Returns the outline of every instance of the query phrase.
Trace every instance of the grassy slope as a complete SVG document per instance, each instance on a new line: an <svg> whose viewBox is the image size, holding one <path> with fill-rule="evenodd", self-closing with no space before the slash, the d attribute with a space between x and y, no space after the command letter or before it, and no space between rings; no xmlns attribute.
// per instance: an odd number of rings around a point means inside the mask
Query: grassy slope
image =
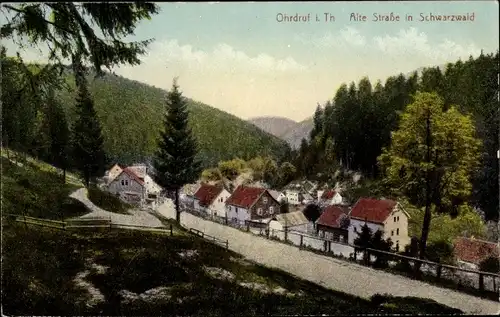
<svg viewBox="0 0 500 317"><path fill-rule="evenodd" d="M238 255L198 238L184 234L172 237L149 233L118 230L98 233L54 231L47 229L30 227L25 228L17 224L4 224L3 283L2 301L5 313L16 315L72 315L76 313L80 315L165 315L214 316L278 314L323 314L396 313L455 312L429 300L376 297L375 302L329 290L306 281L295 278L281 271L270 269L242 261ZM110 267L104 274L92 270L86 279L97 287L105 297L105 301L94 307L87 307L79 300L86 294L74 285L73 279L77 273L85 270L85 261ZM139 293L160 286L170 287L171 298L148 303L141 300L125 303L119 292L123 290ZM274 287L279 285L291 292L301 292L303 296L293 297L265 294L240 286L239 282L258 282ZM203 270L203 266L222 268L234 274L235 280L222 280L212 277ZM182 258L178 253L185 250L197 250L199 255L192 258Z"/></svg>
<svg viewBox="0 0 500 317"><path fill-rule="evenodd" d="M151 156L156 146L156 139L158 132L161 128L165 94L164 90L118 76L107 74L103 78L90 80L90 89L94 97L96 109L102 123L105 139L105 147L114 159L118 159L125 162L142 159L141 156ZM190 125L198 141L202 159L206 166L215 165L218 161L238 157L249 158L268 153L281 154L285 149L286 143L278 138L264 132L248 122L199 102L188 99L188 106L190 113ZM74 99L73 94L66 92L61 92L60 96L64 103L70 117L74 119ZM67 81L74 87L72 76Z"/></svg>
<svg viewBox="0 0 500 317"><path fill-rule="evenodd" d="M2 214L15 214L36 217L59 220L66 218L82 215L89 212L83 204L73 199L68 197L71 192L83 186L73 174L67 174L67 183L63 185L61 175L55 171L55 168L47 164L35 160L28 157L28 162L22 166L17 165L5 157L6 153L2 150L1 165L2 177L1 175L2 187Z"/></svg>

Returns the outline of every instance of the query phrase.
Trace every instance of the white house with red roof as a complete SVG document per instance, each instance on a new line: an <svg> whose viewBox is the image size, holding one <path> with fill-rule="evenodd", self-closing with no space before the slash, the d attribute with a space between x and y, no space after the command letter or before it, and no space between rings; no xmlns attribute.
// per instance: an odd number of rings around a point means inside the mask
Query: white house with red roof
<svg viewBox="0 0 500 317"><path fill-rule="evenodd" d="M362 228L365 224L371 229L373 233L380 229L383 233L384 240L390 237L396 250L401 250L410 243L410 238L408 234L408 223L409 215L398 202L392 200L386 199L360 198L350 211L350 223L348 231L348 243L353 244Z"/></svg>
<svg viewBox="0 0 500 317"><path fill-rule="evenodd" d="M330 190L326 190L322 192L321 196L319 197L319 201L321 205L326 206L334 205L338 205L342 204L343 200L342 197L337 190L331 189Z"/></svg>
<svg viewBox="0 0 500 317"><path fill-rule="evenodd" d="M221 186L215 185L206 184L202 184L195 193L194 196L194 209L200 211L204 211L213 216L226 217L226 211L225 204L227 200L231 195L226 189Z"/></svg>
<svg viewBox="0 0 500 317"><path fill-rule="evenodd" d="M251 187L242 185L238 186L227 200L226 203L227 216L229 221L243 222L248 221L257 222L266 220L268 223L275 214L279 213L280 203L275 200L268 190L264 188Z"/></svg>
<svg viewBox="0 0 500 317"><path fill-rule="evenodd" d="M147 195L144 179L139 177L133 170L127 167L122 170L122 172L111 181L108 186L108 191L114 194L118 195L125 201L129 203L138 204L142 202L146 199Z"/></svg>

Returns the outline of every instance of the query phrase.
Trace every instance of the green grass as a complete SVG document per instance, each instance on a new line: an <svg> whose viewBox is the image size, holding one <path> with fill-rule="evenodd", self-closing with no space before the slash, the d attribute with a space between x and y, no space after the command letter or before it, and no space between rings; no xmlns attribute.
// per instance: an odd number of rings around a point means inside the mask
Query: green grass
<svg viewBox="0 0 500 317"><path fill-rule="evenodd" d="M14 214L58 220L82 215L89 212L87 208L80 202L69 197L71 193L83 185L72 183L63 183L60 174L54 170L48 168L48 165L29 158L23 166L18 166L2 155L1 159L2 165L1 169L2 173L1 179L2 183L2 214Z"/></svg>
<svg viewBox="0 0 500 317"><path fill-rule="evenodd" d="M134 207L124 202L116 196L108 192L102 190L96 187L90 187L88 190L88 196L89 200L97 206L107 211L123 214L129 214L128 210Z"/></svg>
<svg viewBox="0 0 500 317"><path fill-rule="evenodd" d="M107 73L104 77L96 79L89 78L89 88L94 98L96 110L101 122L105 143L105 149L111 158L125 164L141 160L146 156L152 156L157 146L156 139L161 128L163 119L165 91L149 85ZM263 131L252 124L235 116L202 103L188 99L188 110L190 111L189 124L199 144L200 154L204 167L214 166L220 161L238 157L249 159L260 154L270 154L283 155L287 147L286 142ZM59 95L71 122L75 117L74 94L66 91L61 91ZM69 75L68 80L69 86L74 86L74 78Z"/></svg>
<svg viewBox="0 0 500 317"><path fill-rule="evenodd" d="M375 302L323 288L307 281L296 278L282 271L270 269L244 261L236 254L193 236L180 235L172 237L144 232L120 230L93 232L74 232L35 227L25 227L16 223L8 223L3 226L3 256L4 284L2 298L5 314L17 315L168 315L213 316L283 314L338 314L428 312L458 312L438 304L429 305L429 300L414 299L403 301L389 297L377 298ZM85 270L85 260L109 267L103 275L92 269L86 279L99 289L105 297L105 302L89 308L80 300L84 294L71 282L76 274ZM125 303L119 293L123 290L139 293L160 286L171 287L170 293L172 298L149 303L141 300ZM275 294L265 294L243 287L239 283L253 281L267 284L274 287L279 285L291 292L301 292L303 296L291 297ZM204 266L217 267L232 272L236 279L229 281L215 278L203 271ZM177 254L186 250L197 250L199 256L186 259Z"/></svg>

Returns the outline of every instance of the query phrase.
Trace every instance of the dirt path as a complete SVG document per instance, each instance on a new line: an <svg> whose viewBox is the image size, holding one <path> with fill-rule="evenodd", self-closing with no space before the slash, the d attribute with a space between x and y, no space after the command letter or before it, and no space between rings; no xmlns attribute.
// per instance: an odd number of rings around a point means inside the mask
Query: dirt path
<svg viewBox="0 0 500 317"><path fill-rule="evenodd" d="M72 193L70 196L71 197L80 201L87 206L87 207L91 212L78 218L92 218L96 217L106 219L111 219L111 222L115 224L143 226L156 228L165 227L158 218L148 212L144 210L139 209L135 209L129 210L130 215L119 214L107 211L102 209L95 205L88 199L87 195L87 191L85 188L81 188Z"/></svg>
<svg viewBox="0 0 500 317"><path fill-rule="evenodd" d="M470 314L496 314L500 308L500 303L483 299L448 289L438 287L418 281L376 270L370 268L301 250L296 247L273 241L246 233L233 228L199 218L184 212L181 216L181 223L186 226L200 230L208 234L224 240L229 240L229 248L234 251L245 256L249 259L270 267L278 268L305 279L335 290L366 298L378 293L387 293L396 296L412 296L432 299L443 304L459 309ZM158 211L163 216L175 219L175 212L170 202L159 206Z"/></svg>

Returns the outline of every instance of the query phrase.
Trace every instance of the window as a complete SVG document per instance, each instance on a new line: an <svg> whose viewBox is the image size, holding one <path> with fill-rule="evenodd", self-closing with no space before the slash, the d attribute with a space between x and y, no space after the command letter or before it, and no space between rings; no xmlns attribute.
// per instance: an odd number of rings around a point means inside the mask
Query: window
<svg viewBox="0 0 500 317"><path fill-rule="evenodd" d="M272 206L270 207L269 208L269 213L272 214L274 213L274 207Z"/></svg>
<svg viewBox="0 0 500 317"><path fill-rule="evenodd" d="M257 214L260 216L261 216L263 212L262 208L258 208L257 210Z"/></svg>
<svg viewBox="0 0 500 317"><path fill-rule="evenodd" d="M394 221L395 223L397 218L395 217L394 217Z"/></svg>
<svg viewBox="0 0 500 317"><path fill-rule="evenodd" d="M354 232L357 232L357 227L354 227Z"/></svg>
<svg viewBox="0 0 500 317"><path fill-rule="evenodd" d="M399 228L397 228L396 233L396 235L399 235Z"/></svg>
<svg viewBox="0 0 500 317"><path fill-rule="evenodd" d="M399 216L397 216L397 221L399 221Z"/></svg>
<svg viewBox="0 0 500 317"><path fill-rule="evenodd" d="M391 234L391 236L394 236L394 231L392 229Z"/></svg>
<svg viewBox="0 0 500 317"><path fill-rule="evenodd" d="M125 180L125 185L128 186L129 185L129 181L127 180Z"/></svg>
<svg viewBox="0 0 500 317"><path fill-rule="evenodd" d="M263 197L263 203L266 204L268 203L268 198L267 197Z"/></svg>
<svg viewBox="0 0 500 317"><path fill-rule="evenodd" d="M122 178L121 183L121 185L124 186L125 184L125 182Z"/></svg>

